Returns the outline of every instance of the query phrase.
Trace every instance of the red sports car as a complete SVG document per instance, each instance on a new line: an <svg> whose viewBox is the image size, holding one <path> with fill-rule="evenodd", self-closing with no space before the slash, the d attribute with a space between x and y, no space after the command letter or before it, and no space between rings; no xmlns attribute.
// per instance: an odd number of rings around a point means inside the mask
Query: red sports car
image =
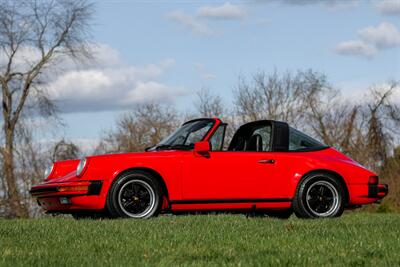
<svg viewBox="0 0 400 267"><path fill-rule="evenodd" d="M377 202L388 194L388 186L380 183L377 175L338 151L319 142L283 122L268 120L255 121L242 125L234 135L227 149L223 150L226 125L218 118L189 120L166 139L142 153L132 153L91 156L84 159L55 162L46 172L44 182L33 187L30 192L47 212L69 213L78 218L106 214L113 217L148 218L163 212L177 213L188 212L223 211L240 212L286 218L294 212L299 218L339 217L345 209Z"/></svg>

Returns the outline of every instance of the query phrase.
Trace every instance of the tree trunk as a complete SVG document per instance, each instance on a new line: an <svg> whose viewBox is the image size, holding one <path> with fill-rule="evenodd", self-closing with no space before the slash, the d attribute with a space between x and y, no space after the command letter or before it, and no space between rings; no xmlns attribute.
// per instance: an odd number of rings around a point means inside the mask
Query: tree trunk
<svg viewBox="0 0 400 267"><path fill-rule="evenodd" d="M18 190L18 186L15 178L14 171L13 136L13 131L10 129L5 129L5 133L6 137L5 142L5 148L3 151L3 160L4 158L3 167L3 172L8 190L9 203L11 210L11 215L14 217L28 217L29 215L28 211L24 204L21 201L20 195Z"/></svg>

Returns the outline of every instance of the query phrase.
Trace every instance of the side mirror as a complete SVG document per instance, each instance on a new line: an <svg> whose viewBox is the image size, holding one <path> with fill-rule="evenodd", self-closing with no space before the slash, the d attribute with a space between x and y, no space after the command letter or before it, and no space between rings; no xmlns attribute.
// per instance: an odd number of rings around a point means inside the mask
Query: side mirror
<svg viewBox="0 0 400 267"><path fill-rule="evenodd" d="M194 145L194 152L198 154L207 154L210 150L210 145L208 141L199 141L201 142L196 142Z"/></svg>

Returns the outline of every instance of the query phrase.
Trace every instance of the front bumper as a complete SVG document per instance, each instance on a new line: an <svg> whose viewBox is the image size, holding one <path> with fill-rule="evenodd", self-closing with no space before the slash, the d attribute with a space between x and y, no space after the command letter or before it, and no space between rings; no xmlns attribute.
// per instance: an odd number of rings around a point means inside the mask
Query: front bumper
<svg viewBox="0 0 400 267"><path fill-rule="evenodd" d="M104 197L101 193L103 185L103 181L97 180L92 181L80 181L56 183L48 183L35 186L30 190L30 194L37 199L38 204L46 211L58 212L66 212L70 210L84 210L88 209L93 210L99 210L104 208Z"/></svg>

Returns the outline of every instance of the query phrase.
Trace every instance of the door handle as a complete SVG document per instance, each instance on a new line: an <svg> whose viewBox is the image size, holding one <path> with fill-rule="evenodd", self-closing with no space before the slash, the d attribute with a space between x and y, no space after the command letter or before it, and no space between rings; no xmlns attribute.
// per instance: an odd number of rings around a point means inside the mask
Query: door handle
<svg viewBox="0 0 400 267"><path fill-rule="evenodd" d="M258 163L265 164L274 164L275 162L275 160L273 159L261 159L263 160L259 160Z"/></svg>

